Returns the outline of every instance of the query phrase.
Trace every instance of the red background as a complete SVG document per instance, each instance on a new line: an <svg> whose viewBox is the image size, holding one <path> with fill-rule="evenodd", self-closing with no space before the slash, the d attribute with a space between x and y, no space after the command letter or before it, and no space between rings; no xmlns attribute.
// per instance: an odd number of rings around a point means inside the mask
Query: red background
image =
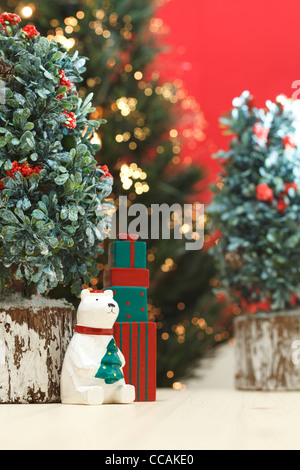
<svg viewBox="0 0 300 470"><path fill-rule="evenodd" d="M227 142L219 127L219 117L226 111L230 109L233 97L240 95L242 91L249 90L254 97L257 106L263 106L267 98L272 100L282 92L291 98L293 91L292 82L300 78L300 0L288 0L284 2L277 0L171 0L159 10L158 15L169 28L168 43L173 46L168 59L170 75L183 79L188 93L194 96L200 105L208 125L206 132L207 138L205 156L200 159L210 172L212 180L216 173L216 165L210 156L218 149L227 147Z"/></svg>

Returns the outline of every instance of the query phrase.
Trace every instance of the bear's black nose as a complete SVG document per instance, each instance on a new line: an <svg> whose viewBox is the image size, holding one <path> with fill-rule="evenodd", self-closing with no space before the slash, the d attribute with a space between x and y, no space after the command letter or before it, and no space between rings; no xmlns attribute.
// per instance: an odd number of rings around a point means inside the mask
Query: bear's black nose
<svg viewBox="0 0 300 470"><path fill-rule="evenodd" d="M111 307L115 307L115 304L111 303L109 303L108 306Z"/></svg>

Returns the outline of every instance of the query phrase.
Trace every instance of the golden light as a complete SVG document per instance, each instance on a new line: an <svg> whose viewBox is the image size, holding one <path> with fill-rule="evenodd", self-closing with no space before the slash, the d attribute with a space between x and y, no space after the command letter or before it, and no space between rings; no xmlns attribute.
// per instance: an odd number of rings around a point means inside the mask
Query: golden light
<svg viewBox="0 0 300 470"><path fill-rule="evenodd" d="M78 20L76 18L72 17L70 17L69 20L69 24L72 26L76 26L78 22Z"/></svg>
<svg viewBox="0 0 300 470"><path fill-rule="evenodd" d="M206 329L207 325L206 321L202 318L201 317L198 321L198 326L202 329Z"/></svg>
<svg viewBox="0 0 300 470"><path fill-rule="evenodd" d="M158 33L161 29L163 25L163 20L159 18L152 18L150 22L150 31L155 34L156 33Z"/></svg>
<svg viewBox="0 0 300 470"><path fill-rule="evenodd" d="M116 104L118 108L121 112L122 116L126 117L127 116L132 112L135 111L137 103L137 100L134 98L128 97L130 98L122 97L116 101Z"/></svg>
<svg viewBox="0 0 300 470"><path fill-rule="evenodd" d="M105 15L105 11L103 10L97 10L95 13L96 18L100 20L102 20L103 19Z"/></svg>
<svg viewBox="0 0 300 470"><path fill-rule="evenodd" d="M135 150L137 148L137 144L134 142L130 142L129 146L130 150Z"/></svg>
<svg viewBox="0 0 300 470"><path fill-rule="evenodd" d="M179 230L180 232L180 233L184 234L189 233L190 229L191 231L191 226L190 228L189 224L186 223L182 225Z"/></svg>
<svg viewBox="0 0 300 470"><path fill-rule="evenodd" d="M120 179L122 183L124 189L129 189L133 184L133 180L141 179L141 176L143 176L143 179L146 179L147 175L142 169L138 167L136 163L132 163L128 166L127 164L123 164L120 169ZM134 183L135 192L138 196L144 192L148 192L150 190L148 183L138 181ZM124 134L118 134L116 138L124 140Z"/></svg>
<svg viewBox="0 0 300 470"><path fill-rule="evenodd" d="M143 77L143 73L139 71L138 71L134 73L134 78L137 80L141 80Z"/></svg>
<svg viewBox="0 0 300 470"><path fill-rule="evenodd" d="M57 19L53 19L50 21L50 25L54 27L57 27L59 25L59 21Z"/></svg>
<svg viewBox="0 0 300 470"><path fill-rule="evenodd" d="M164 272L168 272L177 268L177 266L171 258L167 258L162 266L161 265L161 270Z"/></svg>
<svg viewBox="0 0 300 470"><path fill-rule="evenodd" d="M223 340L223 338L221 334L216 334L214 337L215 341L218 342L219 342Z"/></svg>
<svg viewBox="0 0 300 470"><path fill-rule="evenodd" d="M121 134L117 134L115 138L116 142L121 143L123 140L123 135Z"/></svg>
<svg viewBox="0 0 300 470"><path fill-rule="evenodd" d="M186 390L186 385L179 382L174 382L172 386L174 390Z"/></svg>
<svg viewBox="0 0 300 470"><path fill-rule="evenodd" d="M98 284L99 280L99 278L95 277L96 278L92 278L90 282L91 285L94 286Z"/></svg>
<svg viewBox="0 0 300 470"><path fill-rule="evenodd" d="M75 44L75 39L71 38L67 38L63 35L63 31L62 28L57 28L55 32L57 34L55 35L48 35L47 38L49 41L53 40L59 43L68 50L72 48Z"/></svg>
<svg viewBox="0 0 300 470"><path fill-rule="evenodd" d="M93 87L96 85L96 80L93 78L88 78L87 81L87 85L92 88ZM67 31L67 28L66 29Z"/></svg>
<svg viewBox="0 0 300 470"><path fill-rule="evenodd" d="M91 142L90 140L91 144L96 145L100 145L101 147L102 143L101 140L98 134L96 132L95 134L91 140Z"/></svg>
<svg viewBox="0 0 300 470"><path fill-rule="evenodd" d="M23 7L21 10L21 16L24 18L29 18L31 17L33 13L33 9L32 7L28 5L28 6Z"/></svg>
<svg viewBox="0 0 300 470"><path fill-rule="evenodd" d="M185 328L182 324L178 324L175 329L175 333L180 336L184 335L185 333Z"/></svg>

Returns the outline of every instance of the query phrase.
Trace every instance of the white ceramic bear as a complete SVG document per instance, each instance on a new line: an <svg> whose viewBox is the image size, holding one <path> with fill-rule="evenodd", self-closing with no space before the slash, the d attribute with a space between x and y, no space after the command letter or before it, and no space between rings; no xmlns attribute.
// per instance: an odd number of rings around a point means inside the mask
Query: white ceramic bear
<svg viewBox="0 0 300 470"><path fill-rule="evenodd" d="M86 289L81 292L81 300L77 312L77 324L75 328L75 332L67 349L63 364L61 378L61 402L67 404L75 404L98 405L105 403L132 403L135 398L135 387L131 385L126 385L122 371L125 364L125 360L123 355L116 345L113 336L113 326L119 314L119 306L113 298L112 290L100 291L92 291Z"/></svg>

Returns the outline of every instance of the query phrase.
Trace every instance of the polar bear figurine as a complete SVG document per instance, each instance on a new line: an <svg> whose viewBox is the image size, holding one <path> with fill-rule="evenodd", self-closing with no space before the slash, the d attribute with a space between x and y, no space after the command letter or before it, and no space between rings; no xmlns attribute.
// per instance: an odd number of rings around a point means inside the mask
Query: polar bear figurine
<svg viewBox="0 0 300 470"><path fill-rule="evenodd" d="M77 312L77 321L74 334L67 349L63 364L61 376L61 402L65 404L75 404L98 405L105 403L132 403L135 398L135 386L125 384L123 369L125 362L124 356L117 347L113 335L113 326L119 314L119 308L117 303L113 298L112 290L100 291L91 291L85 288L81 293L81 300Z"/></svg>

